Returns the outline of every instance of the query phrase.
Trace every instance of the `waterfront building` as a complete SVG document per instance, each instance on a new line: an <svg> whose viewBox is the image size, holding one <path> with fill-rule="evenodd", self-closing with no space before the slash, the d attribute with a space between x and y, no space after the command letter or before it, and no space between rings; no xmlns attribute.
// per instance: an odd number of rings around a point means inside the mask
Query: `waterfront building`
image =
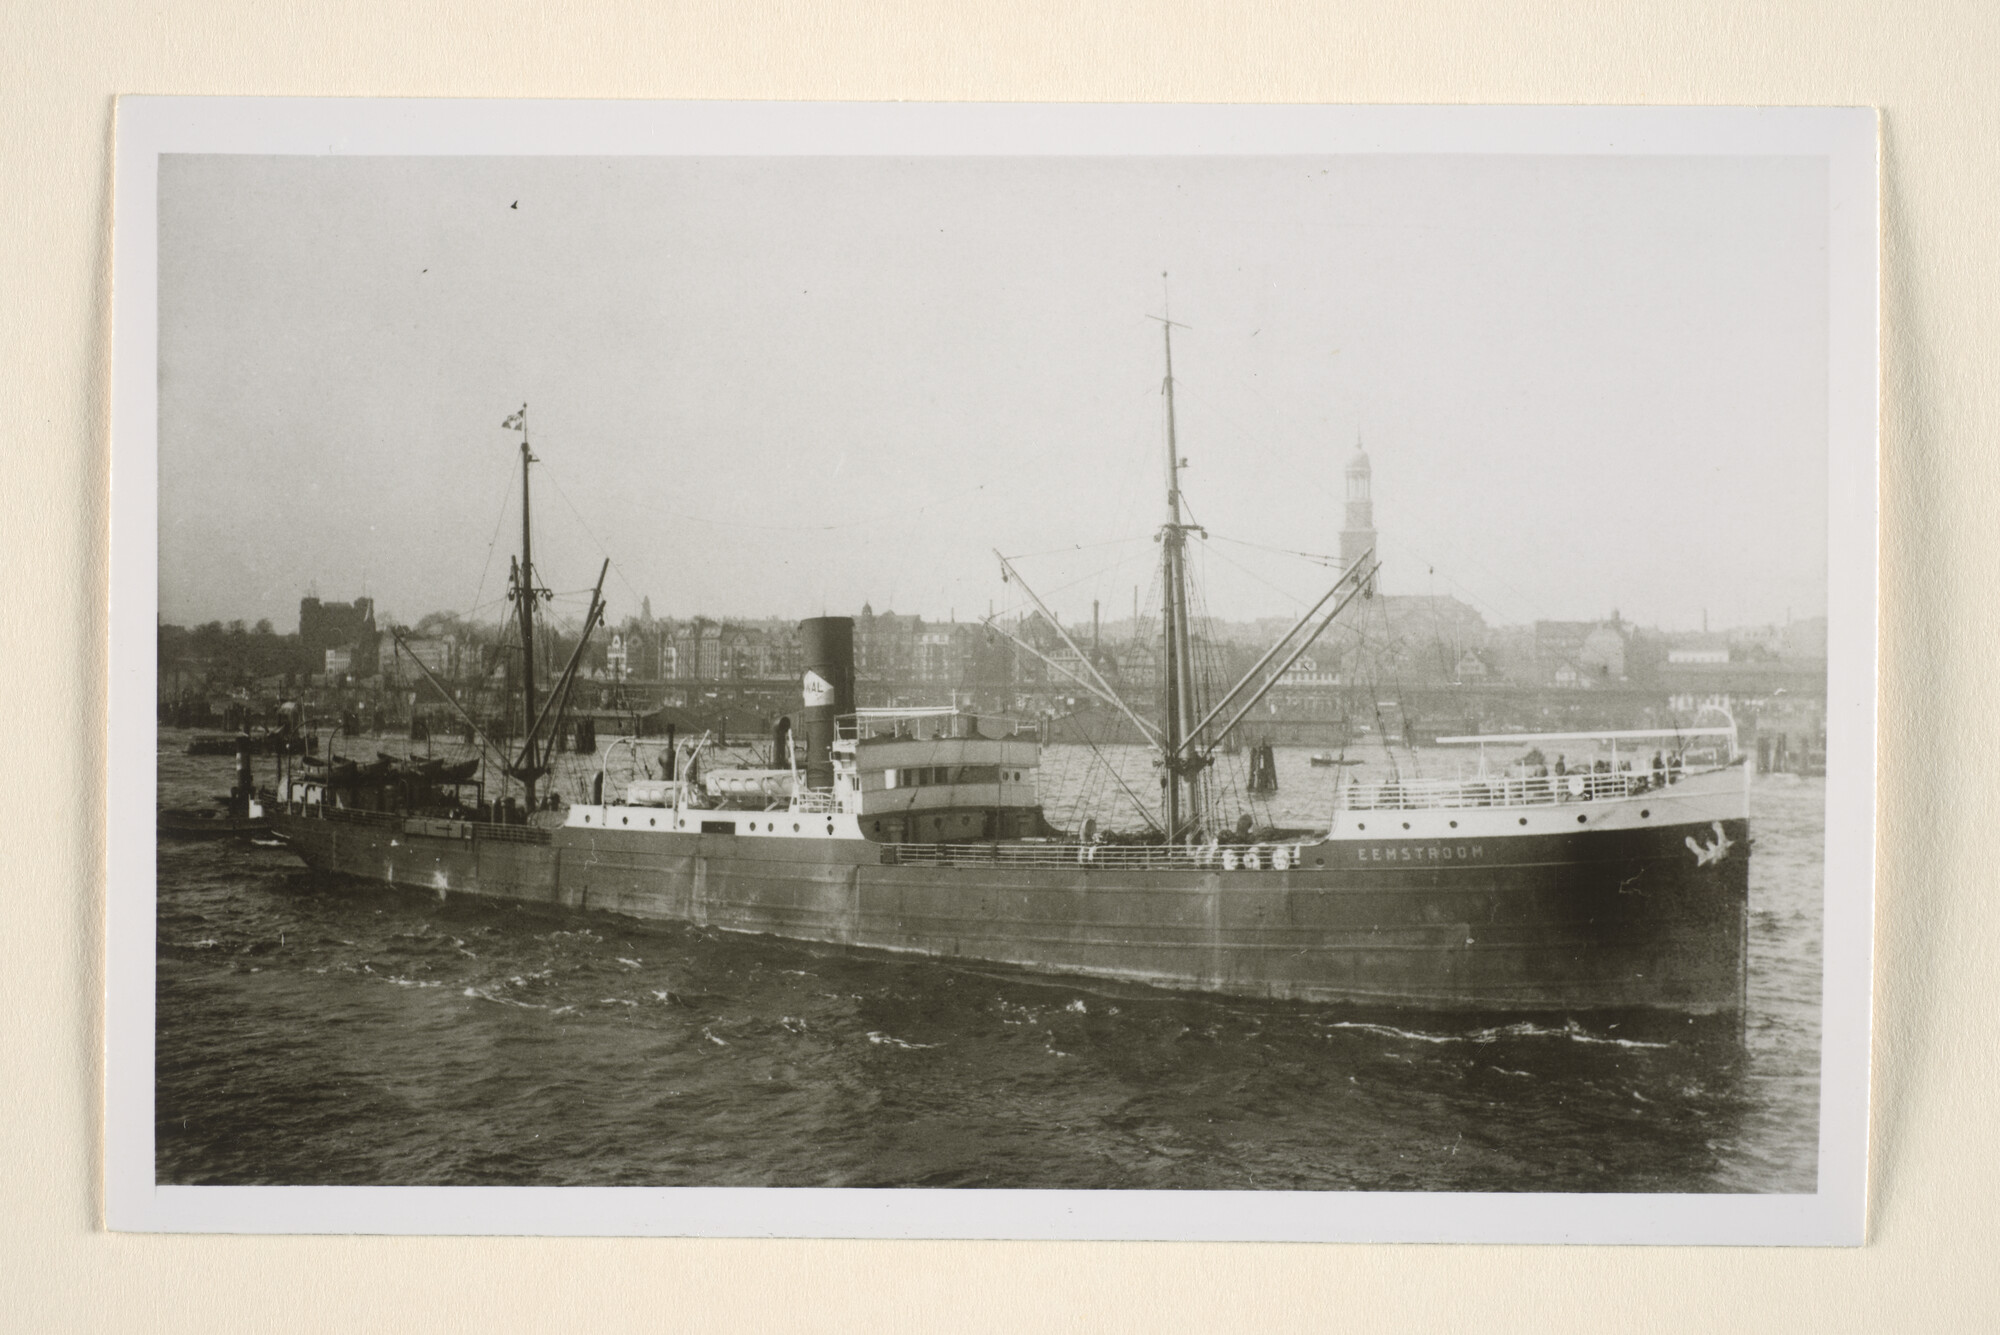
<svg viewBox="0 0 2000 1335"><path fill-rule="evenodd" d="M383 665L385 680L391 684L405 684L421 680L425 669L438 678L449 681L457 676L460 665L460 651L458 643L451 636L405 636L399 643L392 640L387 660Z"/></svg>
<svg viewBox="0 0 2000 1335"><path fill-rule="evenodd" d="M310 670L337 671L358 676L373 676L379 669L378 649L379 637L372 598L363 596L350 604L324 602L315 596L307 596L300 603L299 649ZM335 650L344 653L345 666L336 669L328 655Z"/></svg>

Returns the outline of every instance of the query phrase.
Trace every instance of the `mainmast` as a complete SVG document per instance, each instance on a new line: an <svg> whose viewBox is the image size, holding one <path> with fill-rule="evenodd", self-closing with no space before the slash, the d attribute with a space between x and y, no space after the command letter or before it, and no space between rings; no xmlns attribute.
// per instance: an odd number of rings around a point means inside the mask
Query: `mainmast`
<svg viewBox="0 0 2000 1335"><path fill-rule="evenodd" d="M1204 805L1201 777L1218 748L1355 598L1371 595L1376 564L1372 545L1344 567L1340 577L1237 683L1207 705L1197 696L1186 560L1187 535L1206 531L1185 519L1178 473L1186 461L1179 457L1170 330L1184 327L1157 315L1163 327L1167 513L1158 538L1162 548L1162 612L1165 655L1161 673L1162 705L1158 730L1137 714L1096 668L1093 655L1085 654L1009 561L998 553L1003 581L1015 581L1075 659L1076 669L987 618L988 626L1098 699L1122 711L1142 735L1161 749L1162 827L1169 842L1201 837L1215 814Z"/></svg>
<svg viewBox="0 0 2000 1335"><path fill-rule="evenodd" d="M1166 447L1167 519L1159 534L1163 552L1163 618L1165 658L1163 677L1163 793L1167 832L1170 842L1180 839L1185 824L1199 822L1201 809L1198 774L1204 762L1193 754L1193 672L1185 567L1185 534L1196 525L1184 524L1178 475L1182 462L1178 453L1171 354L1171 329L1178 326L1167 317L1154 317L1162 322L1166 373L1163 387L1167 416Z"/></svg>

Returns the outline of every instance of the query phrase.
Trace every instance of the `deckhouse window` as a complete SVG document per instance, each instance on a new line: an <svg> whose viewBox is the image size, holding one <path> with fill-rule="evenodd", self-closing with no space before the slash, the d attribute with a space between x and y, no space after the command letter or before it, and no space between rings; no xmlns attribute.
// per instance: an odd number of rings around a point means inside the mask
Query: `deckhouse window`
<svg viewBox="0 0 2000 1335"><path fill-rule="evenodd" d="M998 784L1002 778L1002 770L998 764L987 765L951 766L947 765L910 767L883 770L883 785L885 789L960 784Z"/></svg>

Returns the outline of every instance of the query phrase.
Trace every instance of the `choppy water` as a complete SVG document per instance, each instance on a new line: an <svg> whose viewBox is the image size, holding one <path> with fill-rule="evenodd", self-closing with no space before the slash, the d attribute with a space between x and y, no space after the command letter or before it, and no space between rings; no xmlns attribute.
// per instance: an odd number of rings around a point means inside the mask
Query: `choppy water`
<svg viewBox="0 0 2000 1335"><path fill-rule="evenodd" d="M309 873L283 850L229 842L159 845L156 1119L158 1179L176 1183L903 1186L1662 1191L1812 1191L1817 1157L1822 783L1773 776L1753 788L1751 1008L1742 1040L1680 1028L1464 1021L1208 998L840 951L677 926L423 896ZM186 733L160 734L161 800L187 804L228 788L231 761L183 756ZM1335 771L1309 769L1306 751L1280 750L1279 818L1321 822ZM1085 752L1051 747L1052 813L1085 784Z"/></svg>

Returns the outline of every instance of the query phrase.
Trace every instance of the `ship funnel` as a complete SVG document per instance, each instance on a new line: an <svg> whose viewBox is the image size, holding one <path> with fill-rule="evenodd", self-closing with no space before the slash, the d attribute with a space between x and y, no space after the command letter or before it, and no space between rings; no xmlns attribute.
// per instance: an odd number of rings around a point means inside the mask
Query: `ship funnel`
<svg viewBox="0 0 2000 1335"><path fill-rule="evenodd" d="M832 745L836 736L837 718L854 713L853 620L847 617L817 617L799 623L803 663L802 680L802 706L796 725L804 740L806 781L810 789L828 790L833 786Z"/></svg>

